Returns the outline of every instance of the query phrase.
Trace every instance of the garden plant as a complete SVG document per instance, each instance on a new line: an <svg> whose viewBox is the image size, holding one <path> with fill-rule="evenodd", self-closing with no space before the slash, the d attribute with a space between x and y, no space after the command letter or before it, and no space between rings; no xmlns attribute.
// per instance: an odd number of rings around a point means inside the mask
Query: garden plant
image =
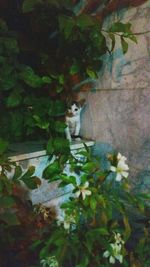
<svg viewBox="0 0 150 267"><path fill-rule="evenodd" d="M66 125L63 120L69 103L80 90L87 84L92 88L94 80L98 78L98 73L103 65L103 55L112 54L115 48L116 36L120 38L123 54L128 51L128 40L137 42L130 23L115 22L110 25L104 27L104 21L111 13L131 5L136 6L147 1L142 0L134 1L105 1L89 1L81 8L80 1L42 0L11 1L7 0L0 3L0 138L0 261L1 267L107 267L111 266L150 267L149 250L149 194L134 194L128 178L129 169L124 156L117 152L106 156L107 168L103 169L100 163L100 159L93 156L86 146L84 151L80 152L84 159L80 161L70 153L70 145L64 134ZM10 148L8 144L41 139L50 157L56 156L54 162L49 164L43 172L43 178L50 182L59 181L59 187L71 186L72 190L69 200L61 205L59 217L52 208L47 208L42 205L33 205L28 198L28 190L32 190L40 186L41 180L34 175L35 167L30 165L24 174L21 167L9 160ZM65 162L69 162L72 174L68 176L64 172ZM76 179L76 173L80 178Z"/></svg>

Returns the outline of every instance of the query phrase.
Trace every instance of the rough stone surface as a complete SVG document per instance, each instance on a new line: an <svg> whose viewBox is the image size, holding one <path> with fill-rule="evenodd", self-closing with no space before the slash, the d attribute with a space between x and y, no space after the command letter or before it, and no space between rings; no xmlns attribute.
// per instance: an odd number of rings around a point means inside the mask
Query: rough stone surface
<svg viewBox="0 0 150 267"><path fill-rule="evenodd" d="M87 101L87 105L82 114L82 132L83 136L93 139L97 142L108 143L128 157L128 161L131 171L131 178L134 177L134 181L139 181L145 177L146 184L150 183L150 33L137 36L138 44L130 43L128 51L126 55L122 55L121 49L118 45L112 57L111 58L106 55L104 67L100 73L97 83L97 89L95 93L87 92L81 93L81 97L85 97ZM125 22L130 21L134 32L148 31L150 28L150 22L149 18L150 14L150 0L147 3L139 7L127 11L120 14Z"/></svg>

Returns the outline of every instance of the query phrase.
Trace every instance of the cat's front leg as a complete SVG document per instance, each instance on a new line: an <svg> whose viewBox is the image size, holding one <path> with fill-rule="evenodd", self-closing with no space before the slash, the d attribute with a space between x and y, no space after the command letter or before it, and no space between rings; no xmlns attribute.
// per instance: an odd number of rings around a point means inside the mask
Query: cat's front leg
<svg viewBox="0 0 150 267"><path fill-rule="evenodd" d="M66 138L69 140L70 143L72 140L69 128L68 124L67 127L65 129Z"/></svg>
<svg viewBox="0 0 150 267"><path fill-rule="evenodd" d="M79 136L81 125L79 121L76 123L75 132L75 134L74 135L76 140L79 141L81 140L80 136Z"/></svg>

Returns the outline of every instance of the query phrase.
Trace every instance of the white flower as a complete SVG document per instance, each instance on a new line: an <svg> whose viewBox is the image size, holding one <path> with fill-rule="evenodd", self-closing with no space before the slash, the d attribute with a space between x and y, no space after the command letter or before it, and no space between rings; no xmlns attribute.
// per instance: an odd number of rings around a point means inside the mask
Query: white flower
<svg viewBox="0 0 150 267"><path fill-rule="evenodd" d="M121 155L121 153L118 153L117 158L119 162L119 160L126 161L128 159L126 157Z"/></svg>
<svg viewBox="0 0 150 267"><path fill-rule="evenodd" d="M42 259L40 262L42 265L42 267L58 267L58 265L59 267L58 262L55 256L52 256L48 257L46 259Z"/></svg>
<svg viewBox="0 0 150 267"><path fill-rule="evenodd" d="M118 152L117 158L118 160L117 167L113 166L110 167L110 169L112 172L116 172L116 181L122 181L120 180L124 177L125 178L127 178L129 174L128 173L129 168L127 164L125 163L126 159L127 158L123 156L119 153Z"/></svg>
<svg viewBox="0 0 150 267"><path fill-rule="evenodd" d="M2 166L0 164L0 175L2 171Z"/></svg>
<svg viewBox="0 0 150 267"><path fill-rule="evenodd" d="M60 226L62 223L64 225L64 229L69 230L71 226L71 224L75 224L76 223L75 220L74 216L65 214L64 216L58 216L57 221L58 225Z"/></svg>
<svg viewBox="0 0 150 267"><path fill-rule="evenodd" d="M78 197L81 195L82 195L83 201L87 195L91 195L91 191L87 189L89 186L89 182L85 182L85 184L81 186L79 186L79 192L78 190L75 194L77 198Z"/></svg>
<svg viewBox="0 0 150 267"><path fill-rule="evenodd" d="M123 244L125 243L124 240L122 240L120 233L115 233L114 231L115 243L118 244L120 243Z"/></svg>
<svg viewBox="0 0 150 267"><path fill-rule="evenodd" d="M122 247L121 244L114 243L114 244L112 243L110 244L112 248L112 252L111 254L108 250L103 253L103 257L108 258L109 256L109 262L112 264L114 264L116 259L121 263L123 262L123 256L121 255L121 251Z"/></svg>

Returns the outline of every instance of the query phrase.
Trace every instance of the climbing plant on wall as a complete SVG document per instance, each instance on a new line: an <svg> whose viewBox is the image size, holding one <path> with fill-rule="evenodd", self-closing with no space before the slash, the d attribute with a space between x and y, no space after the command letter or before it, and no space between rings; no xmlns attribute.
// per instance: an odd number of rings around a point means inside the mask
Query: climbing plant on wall
<svg viewBox="0 0 150 267"><path fill-rule="evenodd" d="M49 0L43 1L23 0L25 1L9 1L1 2L0 21L0 95L0 105L1 109L0 124L2 126L0 130L0 136L12 142L16 142L28 140L51 139L55 138L56 142L51 151L54 153L56 146L61 145L66 150L68 144L64 139L64 130L66 126L61 118L65 115L67 104L71 99L76 89L82 89L76 85L88 78L92 80L97 79L97 74L103 64L102 55L113 52L115 44L115 34L119 33L123 51L126 54L128 47L127 39L130 39L136 43L136 38L132 32L130 23L116 22L107 29L103 29L103 23L106 16L117 9L129 5L129 1L123 1L121 6L118 1L88 1L83 5L82 1L73 1L69 0L63 1L56 0L50 1ZM99 6L100 11L95 12ZM109 38L111 45L108 45ZM143 3L138 0L138 4Z"/></svg>

